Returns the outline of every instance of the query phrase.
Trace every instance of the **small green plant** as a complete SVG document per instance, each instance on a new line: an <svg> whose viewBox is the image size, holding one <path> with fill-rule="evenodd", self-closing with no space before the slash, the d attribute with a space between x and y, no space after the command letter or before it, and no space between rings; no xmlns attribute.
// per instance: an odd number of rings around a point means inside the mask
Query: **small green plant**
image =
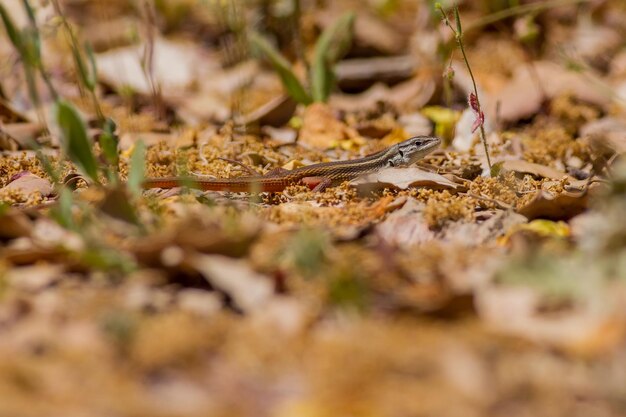
<svg viewBox="0 0 626 417"><path fill-rule="evenodd" d="M328 303L345 311L357 312L364 312L368 309L369 299L369 290L366 281L362 275L349 264L336 264L333 271L330 272L327 281L327 291Z"/></svg>
<svg viewBox="0 0 626 417"><path fill-rule="evenodd" d="M532 14L559 7L591 2L593 0L545 0L543 1L533 2L525 4L519 4L519 2L513 2L507 6L509 7L499 8L491 14L488 14L477 19L470 24L465 29L466 33L503 20L512 17L528 14Z"/></svg>
<svg viewBox="0 0 626 417"><path fill-rule="evenodd" d="M96 62L94 57L93 50L89 44L84 44L84 52L87 56L88 60L88 66L83 56L83 52L80 47L76 36L73 30L65 16L58 1L59 0L53 0L52 3L55 11L62 23L69 41L80 84L83 87L89 92L92 99L95 111L101 125L104 125L105 119L96 93L97 79L97 71Z"/></svg>
<svg viewBox="0 0 626 417"><path fill-rule="evenodd" d="M473 92L469 94L468 102L469 106L475 114L476 118L472 127L472 132L479 128L481 140L483 144L490 173L492 168L484 127L484 114L481 108L477 86L471 67L467 58L463 41L463 32L457 4L454 7L455 26L453 26L440 3L436 3L435 7L440 13L446 25L453 33L462 55L472 81L473 87Z"/></svg>
<svg viewBox="0 0 626 417"><path fill-rule="evenodd" d="M155 74L155 53L157 33L158 33L156 19L156 11L154 3L150 1L146 1L142 3L142 18L146 40L140 63L143 72L150 87L152 95L153 109L156 119L163 120L166 114L166 110L162 94L161 84Z"/></svg>
<svg viewBox="0 0 626 417"><path fill-rule="evenodd" d="M318 230L307 228L303 228L289 240L281 256L285 262L307 277L311 277L320 271L326 261L330 242L326 234Z"/></svg>
<svg viewBox="0 0 626 417"><path fill-rule="evenodd" d="M98 164L95 156L92 150L93 144L88 135L85 123L73 105L63 100L60 100L55 103L54 110L54 120L59 128L63 150L64 152L77 167L82 174L93 182L99 184L98 171Z"/></svg>
<svg viewBox="0 0 626 417"><path fill-rule="evenodd" d="M351 11L342 16L332 25L327 28L320 36L315 46L312 65L304 64L308 70L307 77L309 82L307 87L301 82L288 60L263 36L255 31L249 35L250 44L258 53L267 58L279 76L286 91L296 102L307 105L313 102L326 102L336 83L336 78L334 68L337 61L343 57L352 43L353 30L355 15Z"/></svg>
<svg viewBox="0 0 626 417"><path fill-rule="evenodd" d="M0 16L8 36L13 46L20 56L23 65L29 96L34 107L38 108L40 120L44 123L44 117L40 110L41 106L40 97L36 87L36 73L39 73L49 90L51 96L56 99L58 95L47 73L44 68L40 48L40 34L36 22L34 12L28 0L23 0L22 2L28 17L28 25L19 31L15 25L10 15L4 5L0 4Z"/></svg>
<svg viewBox="0 0 626 417"><path fill-rule="evenodd" d="M146 147L142 140L136 143L130 162L129 174L127 184L129 191L136 197L140 196L142 188L141 186L145 178L144 173Z"/></svg>

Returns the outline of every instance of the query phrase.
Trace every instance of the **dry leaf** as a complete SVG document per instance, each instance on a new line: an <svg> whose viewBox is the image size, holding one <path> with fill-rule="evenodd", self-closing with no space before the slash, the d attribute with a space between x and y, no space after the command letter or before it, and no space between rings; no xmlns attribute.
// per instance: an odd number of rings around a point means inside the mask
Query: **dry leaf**
<svg viewBox="0 0 626 417"><path fill-rule="evenodd" d="M497 211L488 219L479 223L475 221L469 222L465 221L455 222L448 225L442 232L442 239L461 245L470 247L487 244L495 241L500 237L507 233L510 229L527 222L524 216L517 214L510 210L505 211Z"/></svg>
<svg viewBox="0 0 626 417"><path fill-rule="evenodd" d="M64 267L60 265L44 264L12 268L6 273L5 278L9 284L14 287L26 291L37 291L41 290L55 282L61 279L64 271Z"/></svg>
<svg viewBox="0 0 626 417"><path fill-rule="evenodd" d="M414 57L408 55L400 56L363 58L348 59L340 61L336 66L336 73L339 86L343 89L347 89L351 91L358 90L360 91L376 82L381 82L392 85L410 78L414 74L416 66L416 61Z"/></svg>
<svg viewBox="0 0 626 417"><path fill-rule="evenodd" d="M367 111L375 111L380 103L389 103L398 109L406 109L410 111L421 108L431 99L436 89L436 83L432 74L425 73L416 76L408 80L395 85L393 87L389 87L381 83L377 83L362 93L356 94L332 94L329 100L329 104L332 108L348 112Z"/></svg>
<svg viewBox="0 0 626 417"><path fill-rule="evenodd" d="M281 145L292 144L296 142L297 136L297 131L291 128L287 127L277 128L270 126L263 126L261 130L263 134L268 135L272 142Z"/></svg>
<svg viewBox="0 0 626 417"><path fill-rule="evenodd" d="M525 174L529 174L540 177L557 180L562 180L565 176L569 180L574 181L576 179L563 172L547 166L522 160L508 160L501 163L501 167L503 171L511 171Z"/></svg>
<svg viewBox="0 0 626 417"><path fill-rule="evenodd" d="M425 135L430 135L433 130L431 121L422 114L417 112L403 114L398 117L397 122L402 128L406 135L410 137L414 136Z"/></svg>
<svg viewBox="0 0 626 417"><path fill-rule="evenodd" d="M260 125L281 126L287 123L293 115L296 109L296 102L290 97L286 95L277 95L264 104L249 113L245 114L240 117L236 118L237 123L245 125L256 123L259 123Z"/></svg>
<svg viewBox="0 0 626 417"><path fill-rule="evenodd" d="M147 147L151 147L163 142L172 146L175 138L174 135L170 133L154 132L143 132L139 133L125 133L120 136L119 148L123 151L131 150L140 139Z"/></svg>
<svg viewBox="0 0 626 417"><path fill-rule="evenodd" d="M425 204L411 198L399 209L390 214L383 222L376 226L376 233L381 239L390 244L399 246L408 247L425 243L435 239L435 233L431 230L423 215Z"/></svg>
<svg viewBox="0 0 626 417"><path fill-rule="evenodd" d="M201 74L219 66L217 62L207 59L201 48L194 45L158 38L154 40L153 71L152 75L161 88L163 96L167 98L181 96ZM96 55L98 74L101 80L119 90L130 88L137 93L147 95L151 94L152 90L150 83L141 64L145 45L132 46L115 49Z"/></svg>
<svg viewBox="0 0 626 417"><path fill-rule="evenodd" d="M482 107L488 115L487 119L498 120L509 122L513 122L533 116L539 111L544 100L551 99L566 93L571 94L575 99L592 104L606 109L612 101L606 86L601 83L599 77L591 71L579 72L569 70L563 66L549 61L536 61L529 65L518 66L510 80L497 91L486 91L480 96ZM452 64L455 72L454 80L467 94L472 90L471 80L463 63L457 61Z"/></svg>
<svg viewBox="0 0 626 417"><path fill-rule="evenodd" d="M24 114L20 112L16 109L8 102L1 97L0 98L0 121L11 124L21 122L28 122L29 118Z"/></svg>
<svg viewBox="0 0 626 417"><path fill-rule="evenodd" d="M580 19L575 30L573 39L562 47L567 55L582 59L595 66L600 67L612 58L623 43L623 39L619 32L615 29L607 26L594 23L591 19Z"/></svg>
<svg viewBox="0 0 626 417"><path fill-rule="evenodd" d="M356 187L362 194L387 188L394 188L404 190L411 187L425 187L437 189L457 189L462 187L458 184L456 184L445 177L439 174L424 171L418 168L387 168L374 173L362 176L350 182L350 185Z"/></svg>
<svg viewBox="0 0 626 417"><path fill-rule="evenodd" d="M0 132L3 132L13 139L19 146L19 149L28 149L32 148L32 143L36 143L36 139L42 131L41 124L32 122L30 123L21 123L5 124L0 126Z"/></svg>
<svg viewBox="0 0 626 417"><path fill-rule="evenodd" d="M370 51L370 56L372 49L382 55L396 55L402 52L406 45L406 38L398 33L394 28L385 22L379 17L366 11L362 8L356 12L356 17L354 27L354 41L357 47L364 48ZM341 12L335 8L322 11L317 13L316 18L317 24L324 28L332 24Z"/></svg>
<svg viewBox="0 0 626 417"><path fill-rule="evenodd" d="M582 192L569 192L565 191L557 195L555 195L545 190L539 190L531 201L522 207L518 208L517 212L531 220L538 218L542 218L554 220L567 220L581 213L587 209L588 205L588 193L584 191Z"/></svg>
<svg viewBox="0 0 626 417"><path fill-rule="evenodd" d="M606 117L601 119L595 120L584 125L580 130L580 134L589 144L594 153L601 155L610 156L614 154L621 154L626 152L626 121L613 117Z"/></svg>
<svg viewBox="0 0 626 417"><path fill-rule="evenodd" d="M150 265L162 265L164 252L173 247L180 247L184 254L188 251L197 252L216 253L234 256L239 256L246 252L254 239L260 231L260 225L257 218L251 215L244 215L238 221L235 230L227 229L222 218L212 213L204 206L195 212L189 210L188 204L185 204L184 218L144 238L139 238L129 242L130 250L142 263Z"/></svg>
<svg viewBox="0 0 626 417"><path fill-rule="evenodd" d="M481 317L490 326L499 331L524 337L536 342L543 343L563 349L571 353L585 356L603 354L617 346L621 341L626 331L626 323L621 315L615 316L608 313L600 313L592 306L580 307L562 314L544 315L539 314L541 300L537 293L530 288L522 287L493 287L479 291L476 295L476 306Z"/></svg>
<svg viewBox="0 0 626 417"><path fill-rule="evenodd" d="M358 137L358 133L354 129L350 128L336 118L333 113L330 106L322 103L314 103L305 109L302 125L299 136L299 143L306 146L317 149L327 149L337 145L339 141Z"/></svg>
<svg viewBox="0 0 626 417"><path fill-rule="evenodd" d="M36 192L40 193L44 197L50 196L53 192L52 184L47 180L39 177L29 172L18 174L19 176L7 185L0 189L2 191L16 190L26 195Z"/></svg>
<svg viewBox="0 0 626 417"><path fill-rule="evenodd" d="M215 315L222 307L223 302L216 293L194 288L184 288L177 293L176 301L182 311L186 311L207 318Z"/></svg>
<svg viewBox="0 0 626 417"><path fill-rule="evenodd" d="M32 221L23 213L15 209L9 209L0 215L0 238L15 239L15 238L29 236L33 228Z"/></svg>
<svg viewBox="0 0 626 417"><path fill-rule="evenodd" d="M211 285L227 294L242 311L249 313L262 308L274 295L273 282L266 276L255 272L245 260L239 260L217 255L194 254L186 257L185 263L198 271Z"/></svg>

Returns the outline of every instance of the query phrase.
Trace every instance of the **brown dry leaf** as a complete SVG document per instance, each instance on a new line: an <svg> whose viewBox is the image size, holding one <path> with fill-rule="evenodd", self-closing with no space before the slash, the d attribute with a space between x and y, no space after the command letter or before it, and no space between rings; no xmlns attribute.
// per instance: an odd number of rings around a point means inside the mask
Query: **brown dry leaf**
<svg viewBox="0 0 626 417"><path fill-rule="evenodd" d="M588 123L583 126L580 131L580 135L588 142L591 148L596 154L610 156L613 154L621 154L626 152L626 121L615 117L606 117Z"/></svg>
<svg viewBox="0 0 626 417"><path fill-rule="evenodd" d="M389 244L406 247L422 244L431 241L435 239L435 233L430 229L427 221L425 220L424 213L425 204L415 199L411 198L399 209L390 214L383 222L376 226L376 233L381 239Z"/></svg>
<svg viewBox="0 0 626 417"><path fill-rule="evenodd" d="M19 149L19 145L17 141L12 137L5 132L2 131L0 126L0 150L15 151Z"/></svg>
<svg viewBox="0 0 626 417"><path fill-rule="evenodd" d="M576 309L562 314L542 315L540 311L541 300L537 293L528 287L490 287L477 292L476 297L476 306L480 316L490 326L499 331L524 337L539 343L544 343L567 351L574 354L587 356L605 353L618 345L626 332L626 320L620 315L613 315L596 311L597 309L590 305L580 306Z"/></svg>
<svg viewBox="0 0 626 417"><path fill-rule="evenodd" d="M406 109L413 111L422 107L431 99L436 89L436 83L432 75L426 74L420 74L408 80L395 85L393 87L389 87L381 83L377 83L362 93L356 94L332 94L328 102L332 108L348 112L367 111L375 111L380 102L389 103L399 109Z"/></svg>
<svg viewBox="0 0 626 417"><path fill-rule="evenodd" d="M133 148L138 141L143 141L146 146L149 147L154 146L162 142L166 143L170 146L175 146L177 138L185 135L177 135L173 133L153 132L139 132L135 133L125 133L120 136L119 148L124 151ZM193 142L189 142L185 146L192 146Z"/></svg>
<svg viewBox="0 0 626 417"><path fill-rule="evenodd" d="M194 125L208 120L226 121L231 115L233 98L244 88L248 91L256 91L260 85L265 88L267 84L274 85L272 77L269 82L260 71L258 61L250 60L226 69L212 66L206 75L196 80L197 88L185 95L179 96L172 102L181 118L188 123ZM271 116L274 111L272 107L277 106L280 111L280 101L276 97L281 94L277 93L271 96L277 101L264 102L260 107L266 106L264 110L260 110L259 118L267 113ZM256 116L247 116L251 119ZM251 100L248 94L247 100Z"/></svg>
<svg viewBox="0 0 626 417"><path fill-rule="evenodd" d="M573 39L567 44L563 46L566 54L573 57L582 59L595 66L599 67L611 60L610 60L623 43L623 38L616 29L603 25L596 24L590 19L580 19L576 28Z"/></svg>
<svg viewBox="0 0 626 417"><path fill-rule="evenodd" d="M385 22L379 17L366 11L363 7L356 11L356 17L354 27L354 40L356 48L366 49L370 51L370 55L395 55L400 53L406 48L406 38L398 33L395 28ZM342 12L336 8L331 8L317 13L316 18L317 24L323 28L327 27L333 23ZM371 54L372 50L378 54Z"/></svg>
<svg viewBox="0 0 626 417"><path fill-rule="evenodd" d="M32 148L31 143L35 143L38 136L42 131L41 124L32 122L34 123L17 123L5 124L0 126L0 135L3 133L10 137L18 146L18 149L27 149ZM17 149L9 149L13 151Z"/></svg>
<svg viewBox="0 0 626 417"><path fill-rule="evenodd" d="M12 287L26 291L38 291L48 286L61 279L64 271L64 267L60 265L46 264L38 264L36 265L12 268L7 271L4 277Z"/></svg>
<svg viewBox="0 0 626 417"><path fill-rule="evenodd" d="M258 123L261 125L267 125L279 127L287 123L293 115L296 109L296 102L290 97L286 95L278 95L267 102L251 112L236 118L237 123L245 125L254 123Z"/></svg>
<svg viewBox="0 0 626 417"><path fill-rule="evenodd" d="M68 253L76 253L85 250L84 241L78 234L69 231L63 228L56 222L46 217L42 217L29 226L28 224L28 230L24 230L27 234L29 238L21 239L15 239L5 248L1 251L1 258L15 265L26 265L44 261L55 263L67 261Z"/></svg>
<svg viewBox="0 0 626 417"><path fill-rule="evenodd" d="M428 135L432 133L433 129L431 121L419 112L414 112L405 114L399 116L397 122L401 126L403 130L409 137L423 135Z"/></svg>
<svg viewBox="0 0 626 417"><path fill-rule="evenodd" d="M335 146L342 140L358 138L358 134L355 130L347 126L336 118L333 113L330 106L322 103L313 103L305 109L303 117L302 127L299 136L299 143L306 146L317 149L327 149Z"/></svg>
<svg viewBox="0 0 626 417"><path fill-rule="evenodd" d="M374 82L380 82L388 84L393 84L408 79L414 74L416 67L416 61L414 57L407 55L399 56L347 59L339 62L336 67L336 72L338 84L342 89L357 90L361 90L365 87L371 86Z"/></svg>
<svg viewBox="0 0 626 417"><path fill-rule="evenodd" d="M32 193L37 192L46 197L51 195L53 192L53 186L48 180L41 178L29 172L18 174L19 176L7 185L0 189L0 192L7 191L19 191L25 195L29 195Z"/></svg>
<svg viewBox="0 0 626 417"><path fill-rule="evenodd" d="M457 189L462 186L451 181L442 175L425 171L418 168L387 168L374 173L362 176L350 182L350 185L356 187L360 193L367 193L387 188L394 188L402 190L412 187L427 187L437 189Z"/></svg>
<svg viewBox="0 0 626 417"><path fill-rule="evenodd" d="M466 221L455 222L448 225L442 232L443 239L460 245L469 247L487 244L495 241L500 237L504 235L512 228L527 222L525 217L510 210L505 211L497 211L488 219L482 222L478 223L474 221L470 222Z"/></svg>
<svg viewBox="0 0 626 417"><path fill-rule="evenodd" d="M578 72L569 70L561 65L547 61L536 61L531 65L521 66L516 69L510 81L497 91L488 91L481 97L482 105L489 118L495 120L496 112L499 120L507 122L514 122L524 118L531 117L539 111L543 101L568 93L574 98L581 101L596 105L602 108L607 108L611 102L610 94L597 76L592 71ZM471 80L464 65L456 61L453 65L455 72L455 82L468 94L472 89Z"/></svg>
<svg viewBox="0 0 626 417"><path fill-rule="evenodd" d="M287 127L278 128L270 126L264 126L260 129L262 133L270 137L272 142L276 144L281 145L292 144L296 142L297 136L297 131L291 128ZM285 168L288 169L294 169L292 168Z"/></svg>
<svg viewBox="0 0 626 417"><path fill-rule="evenodd" d="M245 260L239 260L217 255L193 254L185 258L185 264L197 270L214 287L224 292L232 299L236 306L246 313L250 313L264 307L274 295L274 284L270 278L254 271Z"/></svg>
<svg viewBox="0 0 626 417"><path fill-rule="evenodd" d="M123 16L117 17L107 16L107 19L92 22L87 26L81 27L81 36L92 45L95 51L100 51L120 46L127 45L133 42L132 36L136 29L136 20L129 16Z"/></svg>
<svg viewBox="0 0 626 417"><path fill-rule="evenodd" d="M529 174L540 177L557 180L562 180L565 176L569 180L574 181L575 179L562 171L543 165L521 160L508 160L501 163L502 170L506 172L511 171L525 174Z"/></svg>
<svg viewBox="0 0 626 417"><path fill-rule="evenodd" d="M0 121L5 123L9 123L28 122L29 118L24 114L20 112L16 109L8 102L1 97L0 98Z"/></svg>
<svg viewBox="0 0 626 417"><path fill-rule="evenodd" d="M406 109L410 111L421 108L429 102L435 93L437 86L437 82L434 74L427 71L417 75L410 79L401 83L397 84L390 88L389 92L386 98L387 101L399 109Z"/></svg>
<svg viewBox="0 0 626 417"><path fill-rule="evenodd" d="M207 59L202 49L194 45L157 38L154 42L154 58L152 75L160 87L165 98L181 96L199 77L219 65L216 61ZM145 45L132 46L115 49L96 55L99 76L101 80L119 90L129 88L138 94L151 95L152 89L141 64Z"/></svg>
<svg viewBox="0 0 626 417"><path fill-rule="evenodd" d="M218 216L218 218L205 207L200 207L198 211L192 211L186 206L183 218L147 237L134 240L129 242L129 250L143 263L151 265L160 265L167 264L173 267L182 260L182 255L188 251L193 251L224 254L234 256L239 256L245 253L260 231L260 225L257 218L251 215L245 215L240 218L235 230L226 229L225 223L231 223ZM179 259L176 263L171 260Z"/></svg>
<svg viewBox="0 0 626 417"><path fill-rule="evenodd" d="M396 31L394 27L384 21L376 15L365 12L357 12L354 28L354 39L357 48L373 49L383 55L395 55L401 53L406 47L406 38Z"/></svg>
<svg viewBox="0 0 626 417"><path fill-rule="evenodd" d="M186 96L183 101L177 106L177 113L185 123L192 125L197 125L204 121L213 120L226 121L232 112L224 98L211 94L203 94Z"/></svg>
<svg viewBox="0 0 626 417"><path fill-rule="evenodd" d="M525 205L517 209L517 212L530 220L538 218L543 218L553 220L567 220L581 213L587 209L588 205L588 194L586 191L576 192L569 192L565 191L555 195L547 190L538 190L533 199Z"/></svg>
<svg viewBox="0 0 626 417"><path fill-rule="evenodd" d="M223 302L219 296L215 293L204 290L192 288L184 288L176 294L177 304L181 310L207 318L215 315L222 308Z"/></svg>
<svg viewBox="0 0 626 417"><path fill-rule="evenodd" d="M23 213L15 209L9 209L0 215L0 238L15 239L15 238L29 236L34 227L31 220Z"/></svg>

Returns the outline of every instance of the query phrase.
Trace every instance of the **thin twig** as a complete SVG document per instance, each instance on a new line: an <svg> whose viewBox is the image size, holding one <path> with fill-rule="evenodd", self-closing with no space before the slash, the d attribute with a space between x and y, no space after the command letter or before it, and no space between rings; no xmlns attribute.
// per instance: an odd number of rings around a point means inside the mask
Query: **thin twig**
<svg viewBox="0 0 626 417"><path fill-rule="evenodd" d="M233 159L222 157L218 157L215 159L221 160L240 167L242 168L251 175L254 176L260 176L263 174L261 174L252 168L239 161L237 161Z"/></svg>
<svg viewBox="0 0 626 417"><path fill-rule="evenodd" d="M455 18L457 29L454 29L441 5L437 4L436 6L441 13L445 23L453 33L461 51L472 82L475 99L476 97L475 104L476 108L471 109L477 112L477 118L484 118L480 103L477 86L474 75L468 60L462 38L463 33L457 5L454 6ZM484 119L480 121L479 125L481 140L483 144L488 165L490 172L492 171L492 166L489 154L484 127Z"/></svg>
<svg viewBox="0 0 626 417"><path fill-rule="evenodd" d="M526 4L508 8L502 10L482 17L471 23L465 28L465 32L471 31L507 18L520 15L527 13L537 12L557 7L590 2L592 0L550 0Z"/></svg>
<svg viewBox="0 0 626 417"><path fill-rule="evenodd" d="M513 206L498 200L480 195L478 195L471 193L460 193L460 195L464 195L475 199L487 201L496 204L499 208L508 210L512 210Z"/></svg>

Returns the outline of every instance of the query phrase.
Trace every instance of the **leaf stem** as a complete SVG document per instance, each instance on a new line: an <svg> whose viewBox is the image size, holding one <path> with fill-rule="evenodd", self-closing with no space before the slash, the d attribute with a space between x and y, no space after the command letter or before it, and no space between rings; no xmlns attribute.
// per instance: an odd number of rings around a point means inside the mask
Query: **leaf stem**
<svg viewBox="0 0 626 417"><path fill-rule="evenodd" d="M478 92L477 85L470 65L465 51L464 45L462 41L461 35L456 35L458 45L460 49L463 56L464 61L467 67L470 77L472 81L474 93L476 97L476 100L478 113L482 112ZM484 122L479 125L480 131L481 140L483 144L488 165L490 171L491 173L492 166L488 149L484 127Z"/></svg>
<svg viewBox="0 0 626 417"><path fill-rule="evenodd" d="M476 109L472 109L478 113L477 117L481 117L482 113L477 86L473 72L469 63L462 38L463 32L458 7L455 3L454 8L454 12L456 27L456 29L453 27L448 17L441 4L437 3L435 7L439 10L446 25L453 33L461 52L472 82L474 94L476 98ZM487 144L485 131L484 128L484 121L479 123L481 141L482 141L490 173L491 175L492 166Z"/></svg>

